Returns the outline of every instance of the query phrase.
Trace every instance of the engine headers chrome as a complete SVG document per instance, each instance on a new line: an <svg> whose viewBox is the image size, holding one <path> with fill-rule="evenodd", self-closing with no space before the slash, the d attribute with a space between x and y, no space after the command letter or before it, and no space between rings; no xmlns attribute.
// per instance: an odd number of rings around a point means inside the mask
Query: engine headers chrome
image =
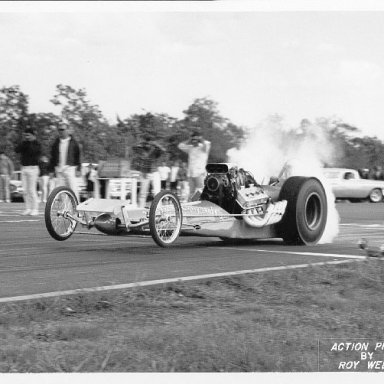
<svg viewBox="0 0 384 384"><path fill-rule="evenodd" d="M252 185L247 188L241 187L237 192L237 201L240 206L244 209L249 209L257 206L263 204L267 204L270 198L267 194L265 194L262 188Z"/></svg>
<svg viewBox="0 0 384 384"><path fill-rule="evenodd" d="M270 203L267 207L265 214L261 215L258 211L257 207L253 207L242 212L247 214L247 216L244 216L244 221L250 226L259 228L264 226L269 225L275 224L281 220L285 212L287 204L287 200L283 200L274 203Z"/></svg>

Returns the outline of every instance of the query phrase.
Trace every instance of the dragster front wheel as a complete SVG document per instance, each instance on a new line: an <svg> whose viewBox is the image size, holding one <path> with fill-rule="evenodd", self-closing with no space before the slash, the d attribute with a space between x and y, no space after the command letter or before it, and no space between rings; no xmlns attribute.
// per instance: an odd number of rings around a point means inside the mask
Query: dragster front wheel
<svg viewBox="0 0 384 384"><path fill-rule="evenodd" d="M76 209L78 202L76 195L70 188L64 187L56 187L51 193L48 198L45 209L45 221L46 227L50 235L56 240L61 241L68 239L76 229L77 221L70 218L73 217L77 214Z"/></svg>
<svg viewBox="0 0 384 384"><path fill-rule="evenodd" d="M151 205L149 213L149 222L150 232L153 239L160 247L168 247L176 241L180 233L182 224L182 211L180 202L178 198L174 193L167 191L162 191L156 195Z"/></svg>

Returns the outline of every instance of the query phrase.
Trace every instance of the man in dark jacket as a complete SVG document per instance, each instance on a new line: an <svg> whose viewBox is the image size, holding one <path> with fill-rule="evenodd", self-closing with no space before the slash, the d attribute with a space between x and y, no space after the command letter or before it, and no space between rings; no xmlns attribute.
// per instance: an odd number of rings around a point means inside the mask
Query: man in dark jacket
<svg viewBox="0 0 384 384"><path fill-rule="evenodd" d="M52 145L50 162L49 167L50 175L52 178L54 172L58 181L56 186L65 185L72 189L77 197L79 199L76 177L81 171L80 150L79 145L75 139L70 133L69 129L69 125L65 123L61 123L58 130L59 131L59 135Z"/></svg>

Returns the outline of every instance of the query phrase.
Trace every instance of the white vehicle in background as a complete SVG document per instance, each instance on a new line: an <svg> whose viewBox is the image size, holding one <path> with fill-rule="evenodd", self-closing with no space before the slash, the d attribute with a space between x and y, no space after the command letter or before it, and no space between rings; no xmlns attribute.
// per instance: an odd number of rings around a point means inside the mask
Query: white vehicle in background
<svg viewBox="0 0 384 384"><path fill-rule="evenodd" d="M10 193L11 201L22 201L23 199L23 191L21 177L21 171L14 171L11 177L10 182Z"/></svg>
<svg viewBox="0 0 384 384"><path fill-rule="evenodd" d="M367 199L373 203L377 203L383 201L384 189L384 181L379 180L363 179L360 176L357 170L345 168L324 168L323 173L326 179L328 180L336 199L360 200Z"/></svg>
<svg viewBox="0 0 384 384"><path fill-rule="evenodd" d="M22 183L22 173L19 169L19 171L14 171L12 175L11 174L10 185L10 198L12 202L17 201L24 201L24 191ZM37 186L37 192L40 199L41 194L40 187L38 183Z"/></svg>

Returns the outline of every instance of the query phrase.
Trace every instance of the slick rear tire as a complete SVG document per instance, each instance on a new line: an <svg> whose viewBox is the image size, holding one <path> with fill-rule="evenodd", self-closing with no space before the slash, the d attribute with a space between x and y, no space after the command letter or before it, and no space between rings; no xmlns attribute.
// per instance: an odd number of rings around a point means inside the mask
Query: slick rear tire
<svg viewBox="0 0 384 384"><path fill-rule="evenodd" d="M296 176L286 180L280 192L279 200L287 200L287 208L282 220L278 225L278 232L287 244L308 245L314 245L319 241L324 231L327 220L327 201L326 194L322 185L318 179L305 177Z"/></svg>

